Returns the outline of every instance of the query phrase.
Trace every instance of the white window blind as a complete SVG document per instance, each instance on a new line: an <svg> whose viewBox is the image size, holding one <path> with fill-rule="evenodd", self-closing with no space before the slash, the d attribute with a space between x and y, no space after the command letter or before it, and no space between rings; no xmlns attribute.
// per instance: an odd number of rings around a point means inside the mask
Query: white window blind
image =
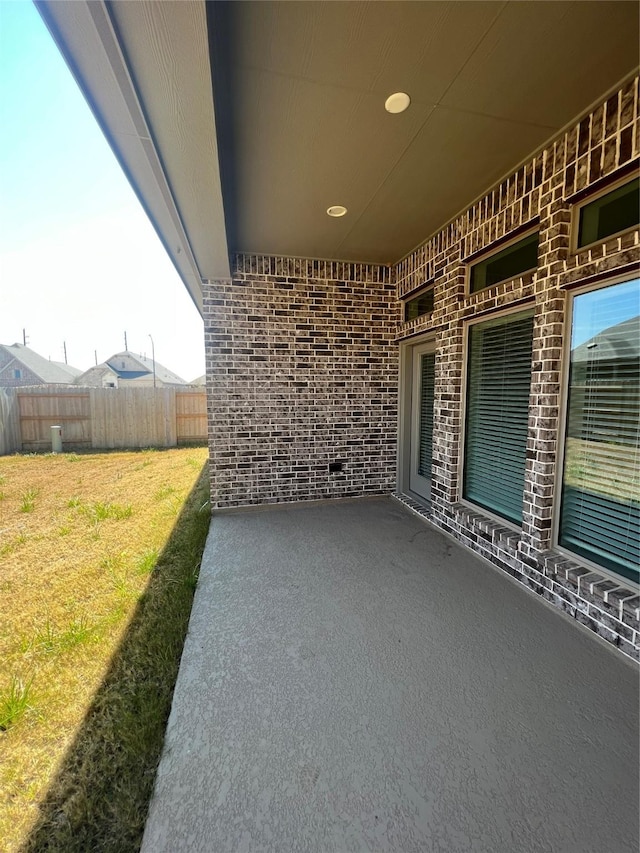
<svg viewBox="0 0 640 853"><path fill-rule="evenodd" d="M574 304L564 471L559 541L561 545L628 578L637 580L640 549L640 280L634 280L576 296Z"/></svg>
<svg viewBox="0 0 640 853"><path fill-rule="evenodd" d="M513 522L521 523L530 389L533 324L533 311L525 311L472 326L469 332L469 345L465 442L464 489L465 498Z"/></svg>

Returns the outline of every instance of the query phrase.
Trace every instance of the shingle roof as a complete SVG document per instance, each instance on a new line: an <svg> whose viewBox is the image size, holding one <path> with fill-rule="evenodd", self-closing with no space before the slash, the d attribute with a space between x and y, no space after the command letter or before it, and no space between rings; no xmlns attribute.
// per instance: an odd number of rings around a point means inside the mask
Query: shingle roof
<svg viewBox="0 0 640 853"><path fill-rule="evenodd" d="M102 382L105 375L110 375L117 378L115 372L107 365L103 363L103 364L93 366L81 374L74 383L80 386L94 387L97 385L102 385Z"/></svg>
<svg viewBox="0 0 640 853"><path fill-rule="evenodd" d="M125 357L134 360L141 365L142 369L140 376L144 373L152 374L154 364L153 360L141 355L135 354L129 351L123 351L113 355L105 361L117 374L123 378L131 378L133 373L118 368L117 360ZM184 380L176 374L166 368L156 360L155 365L156 378L164 384L178 384L182 385L186 384Z"/></svg>
<svg viewBox="0 0 640 853"><path fill-rule="evenodd" d="M81 374L82 370L67 364L46 359L31 349L19 343L11 345L0 345L0 347L33 373L45 384L73 384L75 378Z"/></svg>
<svg viewBox="0 0 640 853"><path fill-rule="evenodd" d="M118 370L117 373L121 379L134 379L149 376L151 371L144 370L134 371L122 370Z"/></svg>

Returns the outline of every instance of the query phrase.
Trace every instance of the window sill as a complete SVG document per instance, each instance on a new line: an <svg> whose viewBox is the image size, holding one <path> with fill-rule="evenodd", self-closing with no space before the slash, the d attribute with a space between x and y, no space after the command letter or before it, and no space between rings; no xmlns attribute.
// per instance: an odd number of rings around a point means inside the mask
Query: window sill
<svg viewBox="0 0 640 853"><path fill-rule="evenodd" d="M569 257L581 256L584 252L584 258L578 258L585 263L589 252L605 245L606 243L621 240L620 250L631 247L635 244L634 237L639 228L638 223L626 228L584 245L573 245L569 253ZM631 235L627 240L623 239Z"/></svg>
<svg viewBox="0 0 640 853"><path fill-rule="evenodd" d="M505 523L492 518L465 504L457 503L452 508L456 521L463 524L474 531L477 535L513 556L517 556L518 546L521 536L521 530L516 527L510 527Z"/></svg>
<svg viewBox="0 0 640 853"><path fill-rule="evenodd" d="M396 337L398 339L407 338L420 333L435 331L442 324L433 322L433 311L408 321L402 321L399 323Z"/></svg>
<svg viewBox="0 0 640 853"><path fill-rule="evenodd" d="M580 564L561 554L552 551L544 555L541 560L546 575L552 578L559 576L576 590L579 595L590 600L594 599L607 605L609 609L614 611L617 618L621 621L627 622L640 620L640 596L630 581L628 585L622 580L616 581Z"/></svg>
<svg viewBox="0 0 640 853"><path fill-rule="evenodd" d="M474 316L478 316L482 312L501 307L508 307L515 304L528 301L535 297L534 286L537 270L532 270L521 275L487 287L472 293L468 292L461 298L465 309L474 309Z"/></svg>

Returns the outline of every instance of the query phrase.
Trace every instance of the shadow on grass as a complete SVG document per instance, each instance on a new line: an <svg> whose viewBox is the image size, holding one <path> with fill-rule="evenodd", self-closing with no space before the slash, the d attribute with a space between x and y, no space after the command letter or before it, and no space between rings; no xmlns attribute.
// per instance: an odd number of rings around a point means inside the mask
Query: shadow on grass
<svg viewBox="0 0 640 853"><path fill-rule="evenodd" d="M121 853L139 850L168 718L200 564L210 520L206 464L185 504L138 604L120 647L115 652L108 672L92 702L74 742L68 751L41 807L38 821L20 853L40 851L78 852L111 851Z"/></svg>

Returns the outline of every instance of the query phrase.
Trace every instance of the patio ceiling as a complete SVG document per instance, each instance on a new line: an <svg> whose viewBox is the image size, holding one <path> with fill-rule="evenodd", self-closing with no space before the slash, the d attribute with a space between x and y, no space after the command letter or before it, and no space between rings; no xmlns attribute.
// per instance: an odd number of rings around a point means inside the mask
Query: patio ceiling
<svg viewBox="0 0 640 853"><path fill-rule="evenodd" d="M638 66L638 4L631 2L269 2L205 3L199 0L181 2L40 0L39 7L195 301L200 303L200 279L229 276L228 253L237 251L393 263L432 234ZM385 97L400 90L412 96L407 112L392 116L384 110ZM328 206L345 205L349 213L337 220L326 216Z"/></svg>

